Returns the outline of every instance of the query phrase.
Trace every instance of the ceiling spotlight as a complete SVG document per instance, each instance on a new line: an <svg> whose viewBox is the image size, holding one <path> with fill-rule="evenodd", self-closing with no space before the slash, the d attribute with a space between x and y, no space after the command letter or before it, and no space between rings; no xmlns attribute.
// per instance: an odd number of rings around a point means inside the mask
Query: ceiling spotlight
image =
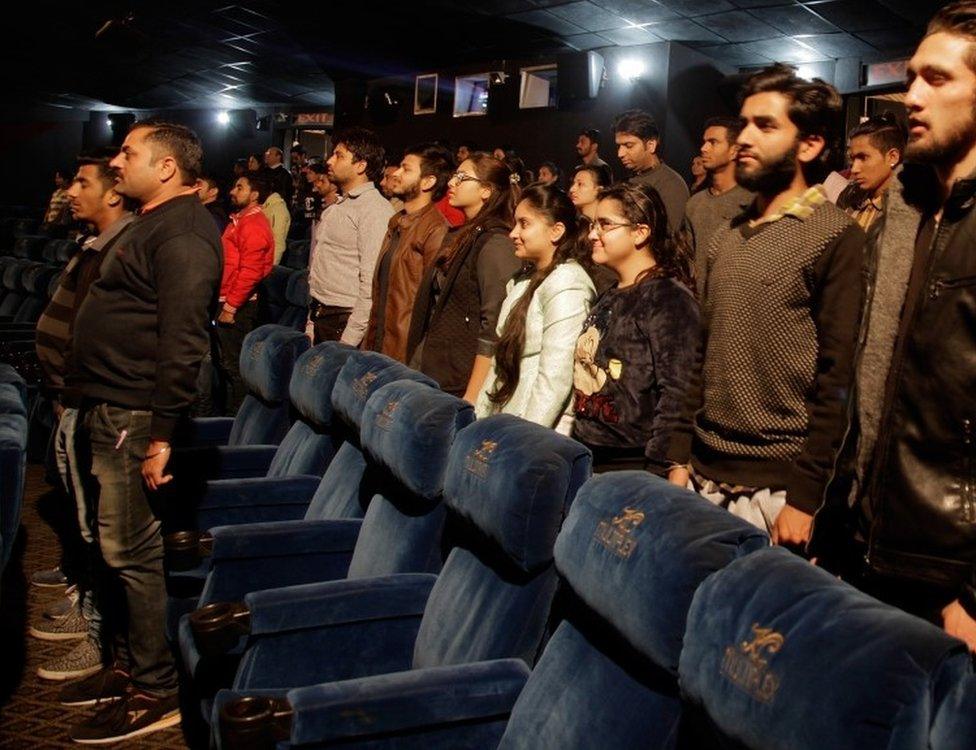
<svg viewBox="0 0 976 750"><path fill-rule="evenodd" d="M634 80L640 78L646 70L646 66L643 60L635 58L624 58L618 63L617 68L618 75L628 80Z"/></svg>
<svg viewBox="0 0 976 750"><path fill-rule="evenodd" d="M228 125L230 121L230 117L229 113L225 111L222 111L217 114L217 122L222 125Z"/></svg>

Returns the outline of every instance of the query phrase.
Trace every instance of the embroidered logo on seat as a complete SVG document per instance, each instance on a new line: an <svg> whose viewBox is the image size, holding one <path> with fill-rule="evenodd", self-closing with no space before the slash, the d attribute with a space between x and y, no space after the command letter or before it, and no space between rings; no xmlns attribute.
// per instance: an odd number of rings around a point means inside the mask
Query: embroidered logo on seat
<svg viewBox="0 0 976 750"><path fill-rule="evenodd" d="M370 371L353 380L351 387L355 395L361 400L365 400L368 396L370 392L370 386L378 377L377 373Z"/></svg>
<svg viewBox="0 0 976 750"><path fill-rule="evenodd" d="M399 403L395 400L388 402L380 413L376 414L374 422L378 428L388 431L392 422L392 418L398 407Z"/></svg>
<svg viewBox="0 0 976 750"><path fill-rule="evenodd" d="M604 520L599 523L594 534L594 539L612 553L622 558L628 559L638 544L634 535L634 531L645 519L645 513L637 508L625 507L621 513L608 520Z"/></svg>
<svg viewBox="0 0 976 750"><path fill-rule="evenodd" d="M304 365L303 371L306 376L313 376L324 363L325 357L321 355L317 355L306 361Z"/></svg>
<svg viewBox="0 0 976 750"><path fill-rule="evenodd" d="M769 668L768 660L763 656L775 654L780 651L785 641L784 636L770 628L760 627L758 623L753 623L751 627L753 638L736 645L730 645L726 647L720 672L739 688L760 702L767 703L773 699L779 688L780 680Z"/></svg>
<svg viewBox="0 0 976 750"><path fill-rule="evenodd" d="M473 450L468 453L465 459L465 470L481 478L487 477L489 459L497 446L497 441L485 439L478 448Z"/></svg>
<svg viewBox="0 0 976 750"><path fill-rule="evenodd" d="M249 349L248 356L251 361L256 360L262 356L267 342L263 340L252 345Z"/></svg>

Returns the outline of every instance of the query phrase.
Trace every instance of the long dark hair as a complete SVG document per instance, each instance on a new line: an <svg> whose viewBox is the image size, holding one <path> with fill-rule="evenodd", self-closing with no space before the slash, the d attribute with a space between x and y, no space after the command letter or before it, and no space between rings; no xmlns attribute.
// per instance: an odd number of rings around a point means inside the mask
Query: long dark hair
<svg viewBox="0 0 976 750"><path fill-rule="evenodd" d="M495 387L488 397L492 403L498 405L507 403L519 384L521 360L525 343L527 310L536 290L557 266L574 259L591 274L593 269L591 254L586 238L589 227L587 220L578 217L575 207L564 191L553 186L535 184L528 187L522 192L520 202L527 202L533 211L543 216L551 225L562 223L566 229L555 249L551 263L544 268L537 268L532 276L527 289L510 310L495 350L495 366L496 376Z"/></svg>
<svg viewBox="0 0 976 750"><path fill-rule="evenodd" d="M646 225L651 230L647 243L657 265L639 275L637 281L657 277L671 277L679 281L693 291L695 287L692 269L692 252L682 232L669 232L666 210L657 190L647 185L639 186L628 183L618 183L599 192L599 200L616 200L620 205L624 216L629 223Z"/></svg>
<svg viewBox="0 0 976 750"><path fill-rule="evenodd" d="M512 173L508 166L490 154L480 152L469 155L468 159L473 165L475 175L481 183L491 188L491 194L477 215L463 224L438 259L437 264L447 266L459 252L468 248L485 228L492 226L512 226L514 211L520 195L519 181L512 178Z"/></svg>

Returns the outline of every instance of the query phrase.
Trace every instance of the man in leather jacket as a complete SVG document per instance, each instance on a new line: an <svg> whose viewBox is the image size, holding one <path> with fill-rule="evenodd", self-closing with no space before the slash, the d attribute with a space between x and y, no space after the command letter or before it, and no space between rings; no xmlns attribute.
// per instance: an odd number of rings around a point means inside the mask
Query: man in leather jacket
<svg viewBox="0 0 976 750"><path fill-rule="evenodd" d="M889 202L871 254L866 302L856 365L856 398L852 401L851 425L816 522L809 552L869 593L932 621L976 650L976 242L976 1L966 0L947 5L935 16L908 66L909 141L906 152L907 165L889 192ZM834 533L844 528L844 541Z"/></svg>

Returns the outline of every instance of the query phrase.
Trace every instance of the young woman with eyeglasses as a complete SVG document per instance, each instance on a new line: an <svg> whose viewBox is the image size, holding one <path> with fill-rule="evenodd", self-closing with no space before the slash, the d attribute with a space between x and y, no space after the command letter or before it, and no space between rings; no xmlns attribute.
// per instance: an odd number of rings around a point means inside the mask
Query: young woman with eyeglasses
<svg viewBox="0 0 976 750"><path fill-rule="evenodd" d="M593 261L614 271L619 282L597 300L585 321L576 345L574 365L574 437L593 450L595 471L643 468L664 475L669 468L665 457L670 443L681 425L682 403L690 382L700 366L700 318L690 270L690 252L681 238L669 235L665 207L655 189L623 183L601 190L590 235Z"/></svg>
<svg viewBox="0 0 976 750"><path fill-rule="evenodd" d="M477 153L462 162L448 184L449 204L465 213L466 223L448 233L439 257L421 283L413 311L408 339L407 360L411 366L433 377L445 391L474 402L489 371L497 337L496 326L500 308L506 294L506 285L521 265L508 234L519 193L519 184L505 164L488 154Z"/></svg>
<svg viewBox="0 0 976 750"><path fill-rule="evenodd" d="M502 306L498 326L499 337L490 371L475 405L478 418L497 413L509 413L567 434L571 432L573 355L581 325L596 294L594 286L587 269L592 263L583 225L566 193L555 187L536 183L523 191L515 212L514 226L509 236L515 243L516 255L524 262L523 273L508 283L508 294Z"/></svg>

